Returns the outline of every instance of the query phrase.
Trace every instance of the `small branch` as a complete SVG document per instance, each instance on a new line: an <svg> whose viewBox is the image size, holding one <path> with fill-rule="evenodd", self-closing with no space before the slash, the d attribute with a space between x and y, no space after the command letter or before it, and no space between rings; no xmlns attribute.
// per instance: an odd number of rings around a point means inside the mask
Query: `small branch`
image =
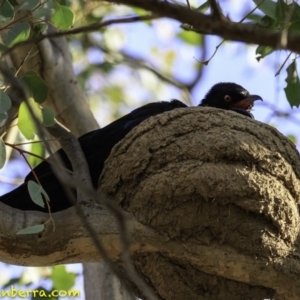
<svg viewBox="0 0 300 300"><path fill-rule="evenodd" d="M50 127L47 127L47 129L52 136L58 139L60 144L66 153L72 165L74 180L81 183L77 188L79 188L79 194L81 194L81 189L80 191L81 186L85 186L89 191L89 189L93 190L93 187L87 163L78 140L73 134L67 131L61 125L56 124ZM78 197L86 202L89 197L85 197L85 193Z"/></svg>
<svg viewBox="0 0 300 300"><path fill-rule="evenodd" d="M225 41L226 40L222 40L216 47L215 50L209 59L205 61L197 61L201 64L208 65L209 63L215 55L217 52L219 48Z"/></svg>
<svg viewBox="0 0 300 300"><path fill-rule="evenodd" d="M204 60L205 58L204 59L205 55L203 58L200 62L201 64L208 65L209 63L216 54L221 45L225 42L225 39L223 40L216 46L215 50L211 56L208 60ZM240 23L241 23L251 14L256 10L261 3L259 4L244 16L239 22ZM261 1L263 2L265 0Z"/></svg>
<svg viewBox="0 0 300 300"><path fill-rule="evenodd" d="M265 0L261 0L263 1L257 5L249 12L238 22L241 23L246 19L249 17L247 16L249 16L261 5L264 1Z"/></svg>
<svg viewBox="0 0 300 300"><path fill-rule="evenodd" d="M198 83L202 77L204 69L202 65L199 65L199 67L196 76L191 81L191 82L186 85L187 90L191 93L194 88ZM204 60L206 56L207 51L207 47L206 38L207 37L203 36L203 46L201 47L202 51L201 61L202 60Z"/></svg>
<svg viewBox="0 0 300 300"><path fill-rule="evenodd" d="M186 0L188 8L191 9L191 4L190 6L189 0Z"/></svg>
<svg viewBox="0 0 300 300"><path fill-rule="evenodd" d="M151 72L157 76L160 79L164 81L169 84L173 85L181 89L185 88L186 84L176 79L170 78L163 74L159 71L152 65L148 62L143 59L144 58L134 56L125 52L126 51L119 51L118 54L123 56L123 61L117 61L117 63L124 63L124 62L131 65L135 68L140 68L145 69ZM102 46L98 45L97 44L98 49L103 52L110 55L111 54L109 50Z"/></svg>
<svg viewBox="0 0 300 300"><path fill-rule="evenodd" d="M219 2L218 4L217 0L209 0L210 5L211 9L211 12L212 16L218 19L220 19L224 18L224 16L220 7Z"/></svg>
<svg viewBox="0 0 300 300"><path fill-rule="evenodd" d="M278 70L275 75L275 77L279 75L282 70L282 69L290 57L293 53L294 52L290 52L287 56L286 58Z"/></svg>
<svg viewBox="0 0 300 300"><path fill-rule="evenodd" d="M30 169L37 183L41 188L42 186L42 185L34 170L31 166L28 160L23 152L20 152L21 155L26 162ZM50 202L49 198L44 195L46 206L47 204L47 209L49 214L49 218L48 222L50 219L53 225L53 231L55 231L55 223L52 217L51 209L50 207L49 200Z"/></svg>
<svg viewBox="0 0 300 300"><path fill-rule="evenodd" d="M20 145L25 144L27 143L17 144L12 144L5 142L4 143L4 144L14 149L20 153L20 154L25 153L29 155L33 156L42 160L45 160L45 158L36 154L32 153L32 152L24 150L16 146ZM29 144L31 144L30 142Z"/></svg>
<svg viewBox="0 0 300 300"><path fill-rule="evenodd" d="M70 35L75 34L91 32L96 31L104 27L105 27L116 24L132 23L135 22L146 21L155 19L159 17L158 15L147 15L145 16L140 16L128 17L117 19L116 19L105 21L101 23L95 23L90 25L84 26L66 31L54 32L44 35L40 35L37 37L29 39L23 42L19 43L14 46L3 52L3 55L6 55L10 53L18 47L25 46L23 45L30 44L36 44L43 40L47 38L53 38L57 37Z"/></svg>

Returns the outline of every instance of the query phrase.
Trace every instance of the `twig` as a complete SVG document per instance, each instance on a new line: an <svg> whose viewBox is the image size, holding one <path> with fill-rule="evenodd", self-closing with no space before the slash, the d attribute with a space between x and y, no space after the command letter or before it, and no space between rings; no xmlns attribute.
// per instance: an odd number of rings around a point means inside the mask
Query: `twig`
<svg viewBox="0 0 300 300"><path fill-rule="evenodd" d="M191 9L191 4L190 6L189 0L186 0L188 8Z"/></svg>
<svg viewBox="0 0 300 300"><path fill-rule="evenodd" d="M204 65L208 65L209 63L215 55L217 52L219 48L225 41L225 38L223 41L216 46L215 50L209 59L205 61L199 61L197 60L198 62Z"/></svg>
<svg viewBox="0 0 300 300"><path fill-rule="evenodd" d="M28 151L22 149L16 146L19 144L12 144L5 142L4 143L4 144L14 149L20 153L20 154L25 153L29 155L33 156L42 160L47 160L43 157Z"/></svg>
<svg viewBox="0 0 300 300"><path fill-rule="evenodd" d="M220 7L219 2L218 4L217 0L209 0L210 5L211 9L211 12L212 16L218 19L220 19L224 18L224 16Z"/></svg>
<svg viewBox="0 0 300 300"><path fill-rule="evenodd" d="M42 185L37 176L34 170L31 166L29 162L23 152L20 152L21 155L26 162L30 169L36 181L41 188L42 186ZM55 230L55 223L52 217L51 211L49 203L49 200L50 202L49 198L44 195L45 201L46 199L45 203L46 203L49 215L49 221L50 219L53 225L53 230Z"/></svg>
<svg viewBox="0 0 300 300"><path fill-rule="evenodd" d="M157 76L160 79L164 81L181 89L185 88L187 84L185 84L179 80L175 79L175 80L166 76L155 69L155 67L150 64L151 63L145 61L143 58L139 57L135 57L130 54L129 54L124 51L119 51L118 54L123 56L123 62L130 64L134 67L142 68L147 70L151 72ZM97 44L98 49L107 54L110 54L109 50L102 46L98 45ZM117 62L120 63L120 61Z"/></svg>
<svg viewBox="0 0 300 300"><path fill-rule="evenodd" d="M191 92L197 84L201 78L203 74L204 69L202 65L199 65L198 71L196 75L192 81L188 84L187 83L186 87L190 93L192 93ZM205 59L207 51L207 47L206 38L207 37L203 36L203 44L201 48L202 50L201 61L203 61Z"/></svg>
<svg viewBox="0 0 300 300"><path fill-rule="evenodd" d="M210 64L209 63L215 55L220 47L225 41L225 39L224 39L216 46L215 50L209 59L205 61L203 60L199 61L199 63L206 65ZM242 23L247 17L255 11L264 0L259 4L255 6L257 7L254 8L243 17L238 23Z"/></svg>
<svg viewBox="0 0 300 300"><path fill-rule="evenodd" d="M137 22L151 20L155 19L159 17L158 15L146 15L144 16L140 16L128 17L117 19L116 19L105 21L101 23L95 23L90 25L84 26L66 31L55 32L44 35L42 35L42 34L37 37L26 40L15 45L7 50L3 52L3 55L7 55L18 47L33 43L34 44L38 43L44 39L48 38L52 38L69 35L82 33L95 31L108 26L116 24L120 24Z"/></svg>
<svg viewBox="0 0 300 300"><path fill-rule="evenodd" d="M278 70L275 75L275 77L279 75L283 68L286 63L290 57L293 53L294 52L290 52L282 64Z"/></svg>

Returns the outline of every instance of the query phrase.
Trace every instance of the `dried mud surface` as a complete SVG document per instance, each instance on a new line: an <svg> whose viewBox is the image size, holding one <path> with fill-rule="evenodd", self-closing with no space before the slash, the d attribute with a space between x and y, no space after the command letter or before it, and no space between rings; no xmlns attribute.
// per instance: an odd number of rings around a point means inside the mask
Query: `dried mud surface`
<svg viewBox="0 0 300 300"><path fill-rule="evenodd" d="M288 256L296 249L299 232L299 214L300 168L299 155L293 144L275 129L267 125L235 113L208 108L179 109L150 118L127 135L125 139L115 146L106 163L100 179L101 189L109 195L127 211L131 212L140 222L153 228L166 238L208 245L230 246L243 254L267 259ZM216 296L209 292L205 295L201 271L168 259L164 253L153 258L145 257L135 257L136 268L155 286L166 286L166 276L170 276L169 285L180 280L175 278L190 276L189 281L182 283L180 295L186 288L189 292L187 298L173 296L163 287L158 294L163 299L262 299L251 287L254 294L250 297L241 298L237 289L237 297L230 293L232 282L224 278L222 279L228 293ZM221 279L208 277L207 290ZM151 272L149 269L153 260L163 261L154 265ZM157 282L162 277L165 283ZM266 296L271 290L264 290ZM217 283L221 290L223 284ZM180 289L178 282L175 286Z"/></svg>

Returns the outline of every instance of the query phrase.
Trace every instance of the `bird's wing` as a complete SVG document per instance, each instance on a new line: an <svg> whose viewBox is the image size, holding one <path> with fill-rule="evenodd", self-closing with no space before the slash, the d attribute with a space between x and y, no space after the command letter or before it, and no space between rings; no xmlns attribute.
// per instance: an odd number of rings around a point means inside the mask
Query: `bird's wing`
<svg viewBox="0 0 300 300"><path fill-rule="evenodd" d="M120 118L108 125L104 127L85 134L78 139L82 149L86 157L88 164L94 164L95 160L104 162L108 156L113 146L121 140L135 127L148 118L155 115L178 108L188 107L186 105L178 100L173 100L170 102L156 102L145 105L134 110L130 113ZM49 158L33 169L38 178L42 178L53 172L51 166L48 162ZM55 155L59 156L62 162L64 163L66 168L70 170L72 169L71 164L64 151L61 149L54 154ZM31 171L25 178L25 182L35 179Z"/></svg>
<svg viewBox="0 0 300 300"><path fill-rule="evenodd" d="M93 184L96 187L105 161L109 155L112 148L121 140L135 127L148 118L155 115L178 108L188 107L177 99L170 102L163 102L151 103L141 107L113 122L105 127L86 134L82 136L78 139L86 158L90 171ZM53 212L59 211L67 208L71 206L65 193L65 190L56 177L53 172L51 166L48 162L52 158L50 157L35 168L33 170L50 198L51 210ZM12 207L18 208L22 210L31 210L48 211L33 203L28 192L26 182L36 179L31 171L25 178L25 183L20 186L16 189L0 197L0 201ZM71 163L62 149L53 154L60 157L67 169L72 170Z"/></svg>

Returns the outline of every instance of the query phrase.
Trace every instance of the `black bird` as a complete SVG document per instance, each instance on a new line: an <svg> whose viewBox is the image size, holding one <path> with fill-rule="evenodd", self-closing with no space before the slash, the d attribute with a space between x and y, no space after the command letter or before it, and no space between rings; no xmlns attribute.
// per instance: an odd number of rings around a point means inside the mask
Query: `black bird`
<svg viewBox="0 0 300 300"><path fill-rule="evenodd" d="M88 133L82 136L78 139L86 158L90 171L91 177L94 187L97 187L97 183L103 168L105 161L114 145L124 138L132 129L148 118L174 109L187 107L188 106L178 100L173 100L170 102L157 102L148 104L136 109L130 113L113 122L105 127ZM248 91L241 86L234 83L218 83L211 88L202 101L198 106L208 106L227 110L231 110L249 117L254 118L250 111L253 106L254 101L263 99L257 95L250 95ZM51 211L55 212L66 209L71 206L70 202L64 191L63 187L59 182L53 172L50 164L46 160L33 169L39 179L42 186L49 196L50 200ZM47 211L47 206L43 208L35 204L30 197L27 188L27 182L30 180L36 181L31 171L26 177L24 183L14 190L0 197L0 202L4 203L12 207L22 210ZM53 155L59 155L64 164L67 169L72 170L71 164L62 148Z"/></svg>

